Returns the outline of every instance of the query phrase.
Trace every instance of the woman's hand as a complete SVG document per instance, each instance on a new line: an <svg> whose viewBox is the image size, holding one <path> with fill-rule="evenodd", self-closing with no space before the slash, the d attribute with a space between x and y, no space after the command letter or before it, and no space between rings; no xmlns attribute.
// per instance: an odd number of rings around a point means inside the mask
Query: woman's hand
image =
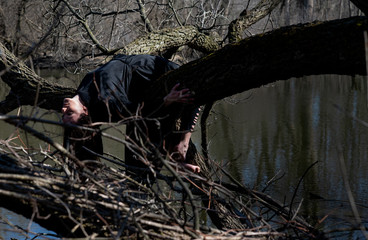
<svg viewBox="0 0 368 240"><path fill-rule="evenodd" d="M180 83L177 83L171 90L168 95L164 97L164 105L167 106L175 102L191 104L194 100L193 95L188 88L186 88L179 90L178 89L180 85Z"/></svg>

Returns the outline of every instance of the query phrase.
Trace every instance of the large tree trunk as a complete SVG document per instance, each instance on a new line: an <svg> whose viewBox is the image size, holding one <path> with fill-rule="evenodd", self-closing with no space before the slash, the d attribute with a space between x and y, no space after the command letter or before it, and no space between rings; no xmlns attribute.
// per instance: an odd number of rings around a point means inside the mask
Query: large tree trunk
<svg viewBox="0 0 368 240"><path fill-rule="evenodd" d="M366 75L364 40L363 32L367 30L368 22L366 17L351 18L321 23L312 23L282 28L268 33L255 36L225 47L216 52L196 61L188 63L177 70L163 76L160 83L166 86L153 88L157 91L153 95L151 90L151 96L164 96L167 92L176 82L180 82L196 93L195 99L197 106L273 82L306 75L330 74L353 75Z"/></svg>
<svg viewBox="0 0 368 240"><path fill-rule="evenodd" d="M152 102L162 99L176 82L180 82L196 93L195 104L200 105L210 102L275 81L304 75L321 74L365 74L365 62L363 34L368 25L367 18L350 18L352 19L339 20L326 23L316 23L284 28L265 34L250 38L224 48L199 60L185 65L180 68L165 75L157 82L157 87L151 88L148 96ZM58 110L61 105L62 98L73 94L74 88L63 87L40 78L4 48L1 47L2 60L0 67L3 71L1 77L11 88L14 94L8 99L15 102L10 107L1 109L2 112L6 112L18 103L31 105L35 104L35 98L37 94L41 107ZM3 107L8 102L4 100Z"/></svg>
<svg viewBox="0 0 368 240"><path fill-rule="evenodd" d="M7 113L22 105L37 105L46 109L50 109L59 110L62 104L63 98L72 96L75 92L74 88L63 86L44 79L37 75L20 60L18 59L0 43L0 76L4 82L10 86L11 91L7 97L0 104L0 113ZM164 54L183 45L188 45L194 49L207 53L215 51L219 48L219 44L212 38L200 32L193 26L186 26L173 29L166 29L150 33L142 37L138 38L118 52L121 54ZM35 102L36 98L39 101Z"/></svg>
<svg viewBox="0 0 368 240"><path fill-rule="evenodd" d="M18 59L0 43L0 77L11 89L10 93L4 101L0 102L0 113L7 113L22 105L39 105L47 109L59 110L64 97L70 96L75 92L74 88L62 86L56 83L44 79L36 74L19 59Z"/></svg>
<svg viewBox="0 0 368 240"><path fill-rule="evenodd" d="M276 81L305 75L328 74L340 74L345 75L366 74L365 65L365 57L363 33L367 28L367 17L356 17L355 18L345 19L322 23L313 23L282 28L268 33L255 36L244 40L236 44L229 45L201 59L184 65L180 68L165 75L158 82L158 87L149 90L150 98L158 100L162 99L176 82L180 82L196 93L195 104L200 105ZM61 86L43 79L38 76L21 62L16 60L14 56L0 44L1 55L0 70L3 71L1 77L11 88L13 94L6 100L0 103L0 112L5 113L19 105L34 105L35 97L38 92L38 103L42 108L59 110L64 97L74 94L74 88Z"/></svg>

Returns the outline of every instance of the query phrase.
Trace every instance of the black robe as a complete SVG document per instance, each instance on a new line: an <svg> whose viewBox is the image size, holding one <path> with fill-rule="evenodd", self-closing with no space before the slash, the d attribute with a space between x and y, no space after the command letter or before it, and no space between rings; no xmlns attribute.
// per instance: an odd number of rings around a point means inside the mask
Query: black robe
<svg viewBox="0 0 368 240"><path fill-rule="evenodd" d="M144 90L150 87L152 82L156 80L162 75L167 72L175 69L180 66L163 58L157 56L145 55L117 55L114 59L86 75L77 90L77 93L88 110L93 122L116 122L125 117L131 116L136 110L139 104L144 101Z"/></svg>
<svg viewBox="0 0 368 240"><path fill-rule="evenodd" d="M130 116L135 113L137 108L144 100L144 94L154 81L167 72L178 68L178 65L161 57L149 55L116 55L112 60L86 75L77 90L77 93L83 103L87 108L90 116L93 122L116 122ZM163 140L172 132L176 117L181 115L181 131L191 131L195 123L194 118L198 112L198 108L188 107L172 107L167 116L160 116L159 125L156 120L148 120L127 124L127 135L134 141L148 143L145 147L147 150L147 146L158 147L162 150ZM144 168L144 164L139 163L137 155L126 149L126 164ZM153 149L152 156L148 156L149 160L157 158ZM139 133L137 134L137 126L139 126Z"/></svg>

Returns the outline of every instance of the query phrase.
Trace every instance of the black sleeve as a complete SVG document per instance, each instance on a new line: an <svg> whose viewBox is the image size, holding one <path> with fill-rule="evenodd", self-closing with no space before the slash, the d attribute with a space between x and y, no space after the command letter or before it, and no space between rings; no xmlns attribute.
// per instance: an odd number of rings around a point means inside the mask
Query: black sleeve
<svg viewBox="0 0 368 240"><path fill-rule="evenodd" d="M153 81L157 80L161 75L170 70L178 68L178 65L163 58L149 55L117 55L114 59L95 70L87 74L78 88L77 93L87 108L93 121L118 121L125 117L129 116L136 111L137 107L145 100L145 90L150 88ZM156 109L158 106L154 106Z"/></svg>
<svg viewBox="0 0 368 240"><path fill-rule="evenodd" d="M146 55L132 55L130 56L124 56L116 59L118 59L125 62L131 66L132 72L132 81L128 92L129 98L132 102L145 102L146 98L147 90L151 88L153 82L154 82L164 74L169 71L179 68L180 66L168 60L158 56ZM145 104L150 104L146 102Z"/></svg>
<svg viewBox="0 0 368 240"><path fill-rule="evenodd" d="M77 93L88 109L91 117L94 122L99 121L117 121L125 117L130 116L130 112L135 110L135 105L128 97L129 88L132 76L131 75L131 70L130 66L120 61L115 61L113 60L86 75L77 90Z"/></svg>

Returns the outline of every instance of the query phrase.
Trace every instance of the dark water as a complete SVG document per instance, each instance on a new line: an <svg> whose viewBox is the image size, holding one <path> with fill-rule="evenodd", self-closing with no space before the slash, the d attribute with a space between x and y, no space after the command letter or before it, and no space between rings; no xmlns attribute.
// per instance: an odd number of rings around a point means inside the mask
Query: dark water
<svg viewBox="0 0 368 240"><path fill-rule="evenodd" d="M227 169L247 186L262 190L273 177L282 177L267 188L266 192L273 197L290 205L293 194L297 194L292 206L297 207L302 200L300 212L310 221L316 224L327 216L323 222L317 225L327 229L332 229L345 227L349 228L355 223L347 195L347 190L343 180L341 158L344 163L350 188L362 220L367 223L368 219L368 127L353 119L368 120L366 77L359 77L335 76L315 76L279 82L232 97L223 101L214 108L214 120L209 125L210 133L210 151L213 159L228 165ZM361 237L360 232L349 231L349 235L354 239ZM307 173L307 169L313 165Z"/></svg>
<svg viewBox="0 0 368 240"><path fill-rule="evenodd" d="M264 189L272 197L290 206L294 194L293 206L296 207L301 203L300 213L311 222L326 230L341 228L351 228L355 222L348 199L347 191L342 174L340 158L344 163L348 182L362 221L368 222L368 161L368 128L354 119L368 121L367 92L366 77L333 76L314 76L283 81L231 97L217 103L208 122L210 156L228 169L232 175L248 186L260 190ZM343 239L360 239L363 235L358 231L345 231L343 235L329 235L333 237L339 236ZM15 130L5 123L0 122L0 138L5 138ZM199 145L199 126L194 136L194 141ZM106 143L107 151L121 148ZM17 220L11 212L5 214L16 222L28 220ZM0 225L0 237L9 238L6 232L1 231L2 225ZM52 130L58 132L54 138L60 137L60 130ZM278 180L268 185L269 181L274 178ZM47 231L38 227L36 231ZM112 154L122 155L121 151ZM37 140L31 144L38 145Z"/></svg>
<svg viewBox="0 0 368 240"><path fill-rule="evenodd" d="M3 208L0 208L0 239L9 240L13 238L18 240L25 239L32 239L32 238L40 240L43 239L58 239L54 233L45 229L41 227L37 224L27 219L20 215L14 213ZM14 225L10 226L6 224L3 224L3 220L9 221L9 222ZM27 229L30 233L24 234L24 233ZM42 232L43 236L39 236Z"/></svg>

